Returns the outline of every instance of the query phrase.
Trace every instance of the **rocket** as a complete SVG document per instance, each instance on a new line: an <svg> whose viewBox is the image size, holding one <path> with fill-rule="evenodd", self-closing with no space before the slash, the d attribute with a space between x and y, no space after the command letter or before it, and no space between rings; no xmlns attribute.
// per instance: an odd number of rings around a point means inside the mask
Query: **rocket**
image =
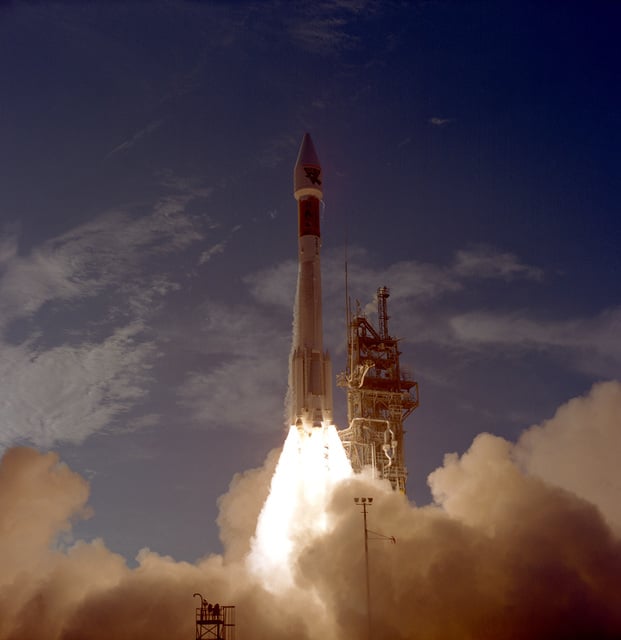
<svg viewBox="0 0 621 640"><path fill-rule="evenodd" d="M333 425L332 371L329 353L323 351L322 307L320 256L321 237L320 228L320 212L323 196L321 167L310 135L306 133L303 138L294 169L294 196L298 204L298 275L294 319L293 341L289 377L290 424L310 433L313 428Z"/></svg>

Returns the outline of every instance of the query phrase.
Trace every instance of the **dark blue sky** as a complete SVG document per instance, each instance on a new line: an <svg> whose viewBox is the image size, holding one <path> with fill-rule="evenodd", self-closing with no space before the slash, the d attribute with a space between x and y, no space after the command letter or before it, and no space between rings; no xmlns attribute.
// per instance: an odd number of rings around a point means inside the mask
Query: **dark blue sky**
<svg viewBox="0 0 621 640"><path fill-rule="evenodd" d="M143 546L187 560L219 550L216 501L236 473L261 465L269 450L281 444L296 264L296 209L292 194L292 169L303 132L312 134L326 176L323 256L326 340L337 372L344 366L344 263L347 244L351 295L372 310L376 287L390 286L391 332L403 338L403 363L412 368L421 388L421 406L407 422L408 495L421 504L429 500L425 479L449 451L464 451L482 430L514 439L526 428L551 417L558 406L600 381L621 376L619 276L621 272L619 206L620 90L619 3L463 2L166 2L9 2L0 4L0 322L0 443L58 450L71 467L90 478L94 516L75 530L84 537L103 536L109 547L131 558ZM336 389L338 426L344 426L345 400Z"/></svg>

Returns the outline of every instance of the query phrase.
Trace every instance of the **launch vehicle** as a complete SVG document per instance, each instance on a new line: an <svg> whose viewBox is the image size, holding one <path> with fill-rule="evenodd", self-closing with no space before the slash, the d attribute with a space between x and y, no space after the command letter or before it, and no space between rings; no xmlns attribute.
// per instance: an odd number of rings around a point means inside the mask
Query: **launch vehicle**
<svg viewBox="0 0 621 640"><path fill-rule="evenodd" d="M294 196L298 203L298 276L294 320L293 343L289 376L290 423L310 434L313 428L324 427L333 424L332 371L329 353L323 349L322 306L320 256L321 237L320 228L320 214L323 197L323 181L322 170L310 135L306 133L303 138L294 169Z"/></svg>

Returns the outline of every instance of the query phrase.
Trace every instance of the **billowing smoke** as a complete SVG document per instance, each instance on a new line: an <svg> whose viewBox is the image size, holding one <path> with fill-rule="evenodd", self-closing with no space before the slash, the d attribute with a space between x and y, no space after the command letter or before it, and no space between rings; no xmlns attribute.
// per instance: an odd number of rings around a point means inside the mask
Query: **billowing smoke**
<svg viewBox="0 0 621 640"><path fill-rule="evenodd" d="M436 504L417 508L382 485L360 476L341 481L332 492L326 509L331 527L306 539L291 568L295 583L277 594L265 589L263 579L247 570L247 554L278 457L273 451L263 467L234 477L229 492L221 498L219 520L225 552L189 565L143 550L133 570L101 541L68 543L72 520L87 516L88 485L50 453L44 454L23 447L6 452L0 467L0 640L188 639L194 637L194 591L237 607L238 639L318 638L339 640L367 636L362 516L351 499L358 494L375 497L369 512L369 528L398 539L395 545L382 540L369 540L373 638L382 639L503 639L621 638L621 554L618 457L621 450L621 383L596 384L588 396L567 402L551 420L525 432L516 445L489 434L480 434L462 457L450 454L429 479Z"/></svg>

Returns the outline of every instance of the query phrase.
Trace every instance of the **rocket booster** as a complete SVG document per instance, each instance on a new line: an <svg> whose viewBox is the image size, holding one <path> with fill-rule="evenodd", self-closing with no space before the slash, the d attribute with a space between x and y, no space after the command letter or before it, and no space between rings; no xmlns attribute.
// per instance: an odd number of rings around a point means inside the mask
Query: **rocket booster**
<svg viewBox="0 0 621 640"><path fill-rule="evenodd" d="M332 372L329 354L323 351L321 277L320 260L320 208L323 197L321 167L310 135L306 133L303 138L294 170L294 196L298 203L298 275L296 299L294 314L294 333L289 378L290 400L290 423L309 432L314 427L327 426L333 424Z"/></svg>

